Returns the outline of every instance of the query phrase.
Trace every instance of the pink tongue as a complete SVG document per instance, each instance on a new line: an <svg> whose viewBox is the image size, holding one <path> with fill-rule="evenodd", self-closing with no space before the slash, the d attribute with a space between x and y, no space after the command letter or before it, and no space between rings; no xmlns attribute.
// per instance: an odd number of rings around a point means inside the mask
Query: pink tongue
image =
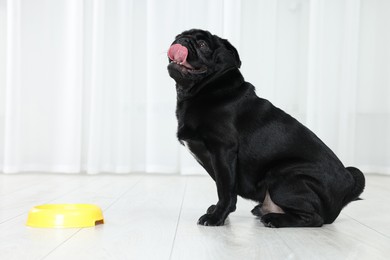
<svg viewBox="0 0 390 260"><path fill-rule="evenodd" d="M180 44L174 44L169 48L168 53L168 57L172 60L176 61L177 62L185 63L188 55L188 49Z"/></svg>

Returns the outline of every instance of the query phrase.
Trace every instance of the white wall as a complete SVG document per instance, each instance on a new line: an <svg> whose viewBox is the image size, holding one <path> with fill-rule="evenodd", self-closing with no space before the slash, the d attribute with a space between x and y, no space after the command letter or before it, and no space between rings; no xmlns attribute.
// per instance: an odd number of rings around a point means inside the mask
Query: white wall
<svg viewBox="0 0 390 260"><path fill-rule="evenodd" d="M4 148L3 150L4 144L4 129L5 101L5 91L6 77L5 79L6 73L6 0L0 0L0 158L4 158Z"/></svg>
<svg viewBox="0 0 390 260"><path fill-rule="evenodd" d="M134 171L196 173L203 172L186 150L178 145L175 135L176 131L174 81L168 77L166 52L175 35L188 28L202 28L229 39L240 51L244 77L256 86L259 95L268 99L303 122L325 141L347 165L355 165L368 172L390 173L390 89L390 29L390 2L385 0L240 0L193 1L179 0L162 1L158 0L139 1L135 0L60 0L56 1L36 0L0 0L0 171L10 172L29 171L70 172L130 172Z"/></svg>
<svg viewBox="0 0 390 260"><path fill-rule="evenodd" d="M359 72L358 83L356 133L356 161L369 171L378 172L388 172L390 161L390 15L390 1L384 0L375 0L375 1L363 0L361 10L361 22L359 40L360 44L359 49Z"/></svg>

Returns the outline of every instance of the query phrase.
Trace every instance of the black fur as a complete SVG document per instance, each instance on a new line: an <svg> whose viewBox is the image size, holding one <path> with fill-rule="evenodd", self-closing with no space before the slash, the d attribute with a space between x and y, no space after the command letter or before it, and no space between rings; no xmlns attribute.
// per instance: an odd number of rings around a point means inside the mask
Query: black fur
<svg viewBox="0 0 390 260"><path fill-rule="evenodd" d="M260 217L262 222L268 227L287 227L320 226L333 222L346 204L357 199L364 189L365 183L364 175L358 169L351 167L345 168L333 152L311 131L292 117L266 100L258 97L253 86L244 80L239 70L241 63L237 50L226 40L202 30L188 30L177 36L173 44L181 44L189 50L187 60L194 69L190 70L170 61L168 68L170 76L176 81L177 99L178 138L181 143L185 143L216 183L219 201L215 204L209 207L206 214L201 217L198 223L202 225L223 225L228 215L236 209L237 195L259 202L252 212ZM286 213L270 213L262 215L260 209L267 191L275 204Z"/></svg>

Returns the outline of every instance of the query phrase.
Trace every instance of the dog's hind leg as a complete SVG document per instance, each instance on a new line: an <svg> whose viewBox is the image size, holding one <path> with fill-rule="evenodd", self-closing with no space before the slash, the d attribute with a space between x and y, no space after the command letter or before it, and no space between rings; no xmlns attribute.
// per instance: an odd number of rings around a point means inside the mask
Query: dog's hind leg
<svg viewBox="0 0 390 260"><path fill-rule="evenodd" d="M262 213L261 222L268 227L321 227L324 223L323 218L316 212L315 207L312 203L316 203L315 200L309 202L307 198L311 197L312 198L316 196L308 190L301 190L301 192L297 194L293 192L288 192L285 189L283 194L280 186L275 189L275 193L272 193L272 190L267 192L263 205L260 211ZM304 196L305 192L307 196Z"/></svg>

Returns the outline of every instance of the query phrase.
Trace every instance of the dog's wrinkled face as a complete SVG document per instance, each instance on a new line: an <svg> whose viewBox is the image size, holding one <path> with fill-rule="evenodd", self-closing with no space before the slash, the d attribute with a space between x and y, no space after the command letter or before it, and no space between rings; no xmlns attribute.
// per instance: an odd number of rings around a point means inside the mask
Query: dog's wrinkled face
<svg viewBox="0 0 390 260"><path fill-rule="evenodd" d="M211 78L228 69L233 67L240 68L241 62L237 50L226 40L212 34L207 31L194 29L192 30L186 31L176 37L175 41L173 42L168 51L169 64L168 69L170 76L175 80L177 84L183 87L192 87L206 78Z"/></svg>

